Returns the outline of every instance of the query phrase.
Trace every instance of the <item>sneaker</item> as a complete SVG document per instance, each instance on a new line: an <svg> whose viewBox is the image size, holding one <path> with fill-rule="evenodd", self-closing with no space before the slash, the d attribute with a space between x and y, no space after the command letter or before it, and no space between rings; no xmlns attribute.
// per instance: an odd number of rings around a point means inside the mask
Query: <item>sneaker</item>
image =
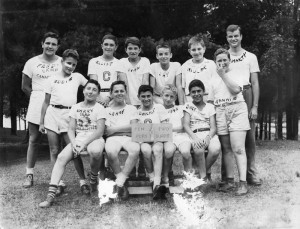
<svg viewBox="0 0 300 229"><path fill-rule="evenodd" d="M235 189L235 184L232 182L227 182L223 184L224 185L218 187L217 190L219 192L224 192L226 193L231 191Z"/></svg>
<svg viewBox="0 0 300 229"><path fill-rule="evenodd" d="M57 197L63 194L65 189L65 186L59 185L56 192L56 197Z"/></svg>
<svg viewBox="0 0 300 229"><path fill-rule="evenodd" d="M126 186L125 185L121 188L121 192L119 194L121 199L123 200L127 200L129 197L129 192Z"/></svg>
<svg viewBox="0 0 300 229"><path fill-rule="evenodd" d="M247 183L250 185L255 186L261 186L262 184L262 180L261 179L253 178L249 178L251 179L247 179Z"/></svg>
<svg viewBox="0 0 300 229"><path fill-rule="evenodd" d="M86 184L85 184L80 187L81 191L82 194L88 196L90 195L90 189L88 185Z"/></svg>
<svg viewBox="0 0 300 229"><path fill-rule="evenodd" d="M248 192L247 182L239 182L238 185L237 189L235 193L236 196L239 196L246 195Z"/></svg>
<svg viewBox="0 0 300 229"><path fill-rule="evenodd" d="M23 182L23 187L26 188L32 187L33 185L33 174L27 174L26 177L24 184Z"/></svg>
<svg viewBox="0 0 300 229"><path fill-rule="evenodd" d="M168 194L170 192L168 187L164 185L161 185L161 199L166 200L167 200L167 198L166 194Z"/></svg>
<svg viewBox="0 0 300 229"><path fill-rule="evenodd" d="M120 201L121 199L122 187L120 187L116 184L114 184L113 189L112 195L113 194L117 195L115 196L117 197L113 200L117 201Z"/></svg>
<svg viewBox="0 0 300 229"><path fill-rule="evenodd" d="M54 202L54 198L49 196L47 196L47 199L39 204L39 207L42 208L46 208L50 207L53 203Z"/></svg>
<svg viewBox="0 0 300 229"><path fill-rule="evenodd" d="M206 178L208 183L212 183L211 173L207 173Z"/></svg>
<svg viewBox="0 0 300 229"><path fill-rule="evenodd" d="M92 192L96 192L98 189L98 182L94 183L90 183L91 191Z"/></svg>
<svg viewBox="0 0 300 229"><path fill-rule="evenodd" d="M153 200L157 200L162 199L162 195L166 187L164 186L158 185L157 184L153 190Z"/></svg>

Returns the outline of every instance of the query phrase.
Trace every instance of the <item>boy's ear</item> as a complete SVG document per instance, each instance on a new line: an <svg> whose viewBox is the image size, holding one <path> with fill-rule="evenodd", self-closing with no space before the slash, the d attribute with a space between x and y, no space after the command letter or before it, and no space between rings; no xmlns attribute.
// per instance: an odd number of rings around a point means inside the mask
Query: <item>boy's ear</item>
<svg viewBox="0 0 300 229"><path fill-rule="evenodd" d="M172 54L171 52L170 54L170 59L171 59L173 55Z"/></svg>
<svg viewBox="0 0 300 229"><path fill-rule="evenodd" d="M188 49L189 54L191 54L191 49Z"/></svg>

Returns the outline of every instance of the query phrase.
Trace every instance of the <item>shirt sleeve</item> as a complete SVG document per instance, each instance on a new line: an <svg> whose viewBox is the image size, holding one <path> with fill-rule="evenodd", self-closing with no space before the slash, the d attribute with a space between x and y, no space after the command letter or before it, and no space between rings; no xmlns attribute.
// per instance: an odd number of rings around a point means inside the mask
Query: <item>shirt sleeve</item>
<svg viewBox="0 0 300 229"><path fill-rule="evenodd" d="M250 73L260 72L260 71L257 58L256 55L252 54L251 56L250 65Z"/></svg>
<svg viewBox="0 0 300 229"><path fill-rule="evenodd" d="M69 115L70 117L76 119L76 104L72 106L70 110Z"/></svg>
<svg viewBox="0 0 300 229"><path fill-rule="evenodd" d="M183 108L183 111L187 112L188 114L192 115L193 111L193 110L190 103L186 103Z"/></svg>
<svg viewBox="0 0 300 229"><path fill-rule="evenodd" d="M90 60L88 66L88 73L87 74L88 76L92 74L96 74L96 71L94 58Z"/></svg>
<svg viewBox="0 0 300 229"><path fill-rule="evenodd" d="M25 63L22 73L26 75L30 78L32 78L33 73L32 70L32 59L30 59Z"/></svg>
<svg viewBox="0 0 300 229"><path fill-rule="evenodd" d="M175 75L177 75L181 73L181 64L177 62L174 63L176 63L175 68Z"/></svg>
<svg viewBox="0 0 300 229"><path fill-rule="evenodd" d="M79 77L79 85L84 86L87 82L88 81L82 74L78 73Z"/></svg>
<svg viewBox="0 0 300 229"><path fill-rule="evenodd" d="M216 114L216 111L214 105L208 103L207 106L208 104L209 110L209 117L210 117Z"/></svg>
<svg viewBox="0 0 300 229"><path fill-rule="evenodd" d="M160 122L168 121L170 117L170 116L166 109L165 109L163 105L159 104L158 104L159 106L157 107L158 109L160 120Z"/></svg>
<svg viewBox="0 0 300 229"><path fill-rule="evenodd" d="M49 79L49 83L45 84L44 88L44 92L50 94L51 94L54 82L54 76L52 80L52 78Z"/></svg>
<svg viewBox="0 0 300 229"><path fill-rule="evenodd" d="M155 69L155 63L152 63L150 66L150 74L156 78Z"/></svg>
<svg viewBox="0 0 300 229"><path fill-rule="evenodd" d="M137 107L131 106L129 107L131 107L130 110L131 108L130 113L130 121L135 120L139 120L138 112L136 108Z"/></svg>
<svg viewBox="0 0 300 229"><path fill-rule="evenodd" d="M142 74L151 73L150 64L150 62L148 58L144 57L144 61L143 65L142 69L143 67L142 71Z"/></svg>
<svg viewBox="0 0 300 229"><path fill-rule="evenodd" d="M107 116L106 111L104 107L98 103L97 102L98 108L96 111L96 115L97 113L96 119L97 121L101 119L107 119Z"/></svg>

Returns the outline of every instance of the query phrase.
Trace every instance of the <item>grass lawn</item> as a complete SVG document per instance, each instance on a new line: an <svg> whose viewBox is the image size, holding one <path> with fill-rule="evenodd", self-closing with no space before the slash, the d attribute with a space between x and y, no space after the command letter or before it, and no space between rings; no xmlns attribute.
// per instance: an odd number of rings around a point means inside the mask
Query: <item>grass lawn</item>
<svg viewBox="0 0 300 229"><path fill-rule="evenodd" d="M196 196L190 199L184 199L177 195L163 202L153 202L151 196L140 196L132 197L126 202L106 204L100 208L97 193L88 198L83 197L80 192L77 176L72 162L68 165L64 179L68 186L66 194L57 198L53 206L48 209L38 209L38 204L45 199L50 178L51 166L48 160L38 161L35 172L35 187L28 189L21 188L24 179L25 165L25 159L0 168L0 228L123 228L260 228L300 228L300 174L300 146L299 142L286 141L258 142L257 153L257 165L264 183L262 187L251 187L249 195L241 197L236 197L231 193L226 194L216 192L214 186L210 186L207 193L203 198ZM220 180L220 157L213 168L213 182ZM176 158L174 165L180 163L180 158ZM85 160L86 169L88 169L87 158Z"/></svg>

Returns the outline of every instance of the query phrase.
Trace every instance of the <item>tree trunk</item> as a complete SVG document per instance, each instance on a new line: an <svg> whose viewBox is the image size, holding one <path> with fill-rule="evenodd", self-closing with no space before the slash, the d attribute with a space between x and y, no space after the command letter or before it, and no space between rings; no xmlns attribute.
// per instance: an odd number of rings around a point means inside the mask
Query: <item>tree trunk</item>
<svg viewBox="0 0 300 229"><path fill-rule="evenodd" d="M15 102L16 98L15 92L14 94L13 92L10 96L10 110L11 126L11 135L17 135L17 116L16 101Z"/></svg>
<svg viewBox="0 0 300 229"><path fill-rule="evenodd" d="M3 34L2 17L3 11L2 0L0 0L0 73L3 69L4 63L4 45ZM4 87L3 85L4 81L2 77L0 76L1 77L0 80L0 128L3 128L3 115L4 93Z"/></svg>
<svg viewBox="0 0 300 229"><path fill-rule="evenodd" d="M267 140L268 138L268 117L266 113L264 120L264 140Z"/></svg>
<svg viewBox="0 0 300 229"><path fill-rule="evenodd" d="M262 140L263 130L263 123L265 114L264 113L264 108L262 107L261 113L261 117L259 127L260 128L259 135L259 139Z"/></svg>
<svg viewBox="0 0 300 229"><path fill-rule="evenodd" d="M283 76L281 72L278 74L277 75L277 131L278 137L277 135L278 140L282 140L283 139L282 128L283 109Z"/></svg>
<svg viewBox="0 0 300 229"><path fill-rule="evenodd" d="M271 140L271 129L272 117L272 113L270 109L269 110L269 121L268 119L269 123L268 124L269 128L267 129L269 129L268 134L268 140Z"/></svg>

